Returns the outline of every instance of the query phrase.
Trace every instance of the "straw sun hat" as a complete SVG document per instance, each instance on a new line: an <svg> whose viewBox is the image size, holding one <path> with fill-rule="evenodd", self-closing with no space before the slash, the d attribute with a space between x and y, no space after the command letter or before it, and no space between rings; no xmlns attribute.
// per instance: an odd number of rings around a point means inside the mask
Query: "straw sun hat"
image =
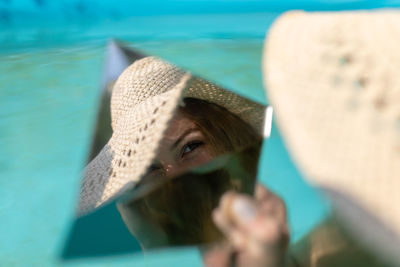
<svg viewBox="0 0 400 267"><path fill-rule="evenodd" d="M111 200L136 184L149 166L157 153L157 149L170 120L173 116L183 97L189 97L201 99L217 104L240 117L258 132L262 132L265 106L246 99L202 79L194 76L174 66L154 57L147 57L135 62L124 71L118 79L113 89L111 101L111 115L113 134L109 141L97 156L89 163L84 172L84 177L81 189L79 208L79 213L84 214Z"/></svg>
<svg viewBox="0 0 400 267"><path fill-rule="evenodd" d="M300 169L311 183L328 193L337 212L355 236L376 251L379 251L399 263L400 259L400 75L400 11L381 11L310 13L297 11L285 14L276 21L268 34L264 50L263 67L265 84L270 102L275 108L277 122L290 152Z"/></svg>

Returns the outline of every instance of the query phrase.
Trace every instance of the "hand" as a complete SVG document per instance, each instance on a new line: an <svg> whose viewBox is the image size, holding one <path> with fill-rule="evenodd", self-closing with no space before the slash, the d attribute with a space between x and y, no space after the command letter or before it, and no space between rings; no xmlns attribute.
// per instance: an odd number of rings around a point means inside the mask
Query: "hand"
<svg viewBox="0 0 400 267"><path fill-rule="evenodd" d="M228 242L222 243L206 252L205 256L205 262L206 266L232 266L233 263L237 266L285 266L286 251L289 243L289 234L286 215L286 208L284 202L275 194L270 191L262 185L257 185L254 199L246 195L236 193L231 191L224 194L220 201L219 206L213 211L213 219L218 228L225 234Z"/></svg>

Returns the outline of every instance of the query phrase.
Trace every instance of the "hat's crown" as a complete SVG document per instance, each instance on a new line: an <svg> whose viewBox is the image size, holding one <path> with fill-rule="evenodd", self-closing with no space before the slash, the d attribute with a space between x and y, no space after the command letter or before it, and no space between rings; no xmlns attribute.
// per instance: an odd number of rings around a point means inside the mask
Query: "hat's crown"
<svg viewBox="0 0 400 267"><path fill-rule="evenodd" d="M161 94L173 88L181 81L183 76L185 73L177 67L167 63L155 57L147 57L137 61L126 69L120 76L114 86L111 101L111 113L112 127L114 131L118 120L128 110L133 108L147 99Z"/></svg>

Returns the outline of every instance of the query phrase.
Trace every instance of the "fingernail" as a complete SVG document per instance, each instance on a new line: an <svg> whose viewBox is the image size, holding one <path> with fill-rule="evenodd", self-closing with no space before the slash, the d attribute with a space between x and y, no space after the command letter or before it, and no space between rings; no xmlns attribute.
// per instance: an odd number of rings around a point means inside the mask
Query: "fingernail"
<svg viewBox="0 0 400 267"><path fill-rule="evenodd" d="M240 199L235 199L232 205L232 210L235 216L240 222L244 223L253 220L256 216L257 212L255 207L253 203L252 202L248 200L243 198L238 198Z"/></svg>

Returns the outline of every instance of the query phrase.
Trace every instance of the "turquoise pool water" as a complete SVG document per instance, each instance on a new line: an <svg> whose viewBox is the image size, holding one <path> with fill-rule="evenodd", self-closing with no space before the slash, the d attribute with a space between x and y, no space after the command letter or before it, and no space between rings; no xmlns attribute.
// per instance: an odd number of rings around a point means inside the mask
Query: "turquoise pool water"
<svg viewBox="0 0 400 267"><path fill-rule="evenodd" d="M67 25L57 22L50 24L38 21L30 25L6 27L2 25L0 36L0 214L1 221L0 265L53 265L62 263L58 256L62 248L72 221L79 188L80 172L86 159L99 99L99 88L106 43L112 37L126 41L129 45L141 49L149 54L158 55L195 73L260 102L267 103L262 85L261 72L261 55L265 33L278 14L274 13L258 13L254 14L135 17L124 19L93 22L75 22ZM328 206L318 194L304 182L289 157L275 125L270 141L264 146L259 179L285 198L288 207L293 241L299 239L329 212ZM201 266L200 256L194 248L151 252L145 260L141 255L126 255L118 257L73 261L78 265L92 263L100 265L134 263L138 266L168 266L184 265Z"/></svg>

